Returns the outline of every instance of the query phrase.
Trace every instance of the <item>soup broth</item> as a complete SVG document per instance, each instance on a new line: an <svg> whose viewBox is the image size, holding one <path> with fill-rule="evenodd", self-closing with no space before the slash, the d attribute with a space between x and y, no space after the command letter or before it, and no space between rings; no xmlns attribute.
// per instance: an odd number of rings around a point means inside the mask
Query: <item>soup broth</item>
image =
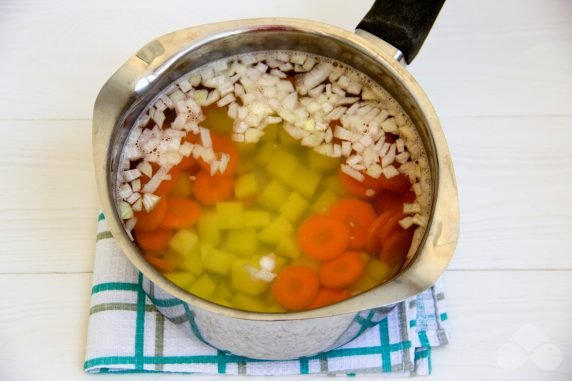
<svg viewBox="0 0 572 381"><path fill-rule="evenodd" d="M122 153L117 188L117 204L127 232L139 248L143 257L172 283L198 297L233 308L263 312L299 311L333 304L368 290L391 279L415 254L428 220L431 201L431 186L427 160L421 140L409 118L391 96L366 76L334 60L298 52L261 52L222 59L188 73L163 91L145 110L130 133Z"/></svg>

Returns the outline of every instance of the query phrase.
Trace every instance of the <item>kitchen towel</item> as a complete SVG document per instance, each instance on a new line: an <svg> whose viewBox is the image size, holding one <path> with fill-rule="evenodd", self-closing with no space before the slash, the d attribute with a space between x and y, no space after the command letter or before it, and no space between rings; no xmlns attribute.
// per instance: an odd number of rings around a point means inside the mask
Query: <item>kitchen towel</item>
<svg viewBox="0 0 572 381"><path fill-rule="evenodd" d="M431 348L449 343L448 319L440 281L425 292L400 303L391 310L382 309L363 312L356 316L355 321L360 324L361 334L344 346L314 356L285 361L265 361L246 358L212 348L198 338L182 333L180 324L194 324L192 315L175 323L166 319L157 310L141 287L143 276L130 264L113 239L104 217L100 213L98 226L86 356L84 368L87 373L177 372L183 373L266 375L323 374L353 376L361 374L375 374L395 376L427 375L431 373Z"/></svg>

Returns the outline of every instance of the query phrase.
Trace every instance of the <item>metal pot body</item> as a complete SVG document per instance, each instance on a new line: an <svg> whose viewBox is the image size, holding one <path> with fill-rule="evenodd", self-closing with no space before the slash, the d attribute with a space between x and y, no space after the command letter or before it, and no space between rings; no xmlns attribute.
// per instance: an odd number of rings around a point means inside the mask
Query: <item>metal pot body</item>
<svg viewBox="0 0 572 381"><path fill-rule="evenodd" d="M105 215L111 230L120 247L130 260L145 276L145 290L162 313L175 322L188 334L193 334L214 347L247 357L262 359L285 359L312 355L344 344L363 331L358 316L369 316L369 325L379 322L393 305L430 287L444 271L453 254L458 234L458 209L457 192L451 158L436 114L427 97L399 59L399 50L366 32L353 33L325 24L303 20L269 18L235 21L199 26L164 35L147 44L125 63L103 87L96 101L93 120L93 140L98 190ZM398 101L415 125L424 143L430 166L433 188L433 204L428 227L414 259L392 280L371 290L337 304L313 310L293 313L259 313L237 310L214 304L189 294L170 283L144 260L125 232L115 206L114 192L120 153L131 126L146 106L163 89L186 72L217 59L243 53L267 50L297 50L336 59L364 73L380 84Z"/></svg>

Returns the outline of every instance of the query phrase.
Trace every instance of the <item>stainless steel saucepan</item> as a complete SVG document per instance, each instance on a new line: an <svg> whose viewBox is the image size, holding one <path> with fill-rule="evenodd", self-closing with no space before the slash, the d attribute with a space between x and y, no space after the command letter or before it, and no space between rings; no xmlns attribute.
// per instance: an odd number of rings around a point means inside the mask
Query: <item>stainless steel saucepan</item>
<svg viewBox="0 0 572 381"><path fill-rule="evenodd" d="M380 320L386 311L398 302L428 288L439 278L452 258L457 241L459 220L457 191L451 158L437 115L425 93L405 67L415 56L431 27L444 1L381 0L376 2L354 33L330 25L308 20L269 18L242 20L203 25L177 31L157 38L146 45L127 61L105 84L96 100L93 119L93 139L98 191L103 209L112 233L121 249L133 264L144 276L144 289L161 312L180 326L182 335L195 335L212 346L239 355L261 359L287 359L311 355L343 345L360 333L356 316L375 309L375 319ZM339 60L366 74L387 90L400 104L414 123L424 143L429 160L433 187L433 201L429 224L414 259L391 281L340 303L309 311L285 313L257 313L228 308L196 297L173 285L144 260L125 232L114 202L114 194L120 152L129 131L137 117L156 94L182 75L199 66L224 57L250 52L267 50L293 50L311 53Z"/></svg>

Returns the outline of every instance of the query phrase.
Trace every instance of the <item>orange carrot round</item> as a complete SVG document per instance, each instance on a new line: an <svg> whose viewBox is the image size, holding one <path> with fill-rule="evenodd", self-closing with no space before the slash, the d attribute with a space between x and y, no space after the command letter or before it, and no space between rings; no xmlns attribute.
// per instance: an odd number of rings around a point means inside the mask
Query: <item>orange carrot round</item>
<svg viewBox="0 0 572 381"><path fill-rule="evenodd" d="M375 255L378 253L381 248L382 241L386 237L382 235L387 233L389 231L394 227L398 220L396 220L396 216L400 217L400 214L398 214L394 211L387 211L378 216L370 226L368 230L366 241L366 248L369 253Z"/></svg>
<svg viewBox="0 0 572 381"><path fill-rule="evenodd" d="M140 231L135 231L135 238L136 242L140 248L144 251L148 251L153 252L160 251L167 248L168 244L174 233L173 231L164 229L156 229L150 232Z"/></svg>
<svg viewBox="0 0 572 381"><path fill-rule="evenodd" d="M316 272L308 267L292 265L282 269L272 284L272 292L277 302L285 309L291 311L296 311L301 310L309 306L315 298L318 292L319 284L318 276Z"/></svg>
<svg viewBox="0 0 572 381"><path fill-rule="evenodd" d="M175 185L178 179L180 170L179 167L174 166L176 167L171 168L168 173L171 177L170 180L163 180L158 187L153 193L157 195L167 195L172 189Z"/></svg>
<svg viewBox="0 0 572 381"><path fill-rule="evenodd" d="M335 290L324 288L320 288L316 296L312 302L309 306L311 308L317 308L337 303L352 296L348 291L344 290Z"/></svg>
<svg viewBox="0 0 572 381"><path fill-rule="evenodd" d="M328 216L318 214L309 217L300 225L297 236L298 243L302 251L312 258L324 261L334 258L341 254L347 249L350 238L350 231L346 224L339 220Z"/></svg>
<svg viewBox="0 0 572 381"><path fill-rule="evenodd" d="M135 227L135 231L150 231L154 230L158 227L166 213L168 207L166 197L161 196L161 198L150 212L146 212L145 210L139 212L135 212L135 216L137 220Z"/></svg>
<svg viewBox="0 0 572 381"><path fill-rule="evenodd" d="M193 184L193 192L196 199L204 205L213 205L221 201L229 199L233 193L233 180L231 176L222 176L218 175L212 176L206 171L201 171L196 176L196 178Z"/></svg>
<svg viewBox="0 0 572 381"><path fill-rule="evenodd" d="M176 267L174 263L164 258L150 255L143 255L144 259L156 269L161 272L165 273L166 272L172 272L174 271Z"/></svg>
<svg viewBox="0 0 572 381"><path fill-rule="evenodd" d="M221 153L226 153L229 157L229 161L225 170L221 175L231 175L235 173L237 169L239 158L239 154L238 149L235 143L226 137L221 135L215 134L211 132L211 137L213 150L218 159ZM210 171L210 164L201 159L198 160L200 166L206 171Z"/></svg>
<svg viewBox="0 0 572 381"><path fill-rule="evenodd" d="M359 279L364 274L364 263L359 252L347 252L327 262L325 262L319 271L319 279L321 284L325 287L333 289L342 289L351 285Z"/></svg>
<svg viewBox="0 0 572 381"><path fill-rule="evenodd" d="M336 202L330 209L329 214L334 217L344 222L348 227L350 231L350 235L349 248L353 250L363 249L366 243L369 226L372 224L376 217L375 211L369 203L355 199L343 199Z"/></svg>
<svg viewBox="0 0 572 381"><path fill-rule="evenodd" d="M411 203L415 201L416 196L414 192L408 191L401 193L385 190L383 190L378 193L374 203L377 211L381 213L387 211L402 212L403 208L403 203Z"/></svg>
<svg viewBox="0 0 572 381"><path fill-rule="evenodd" d="M202 213L202 207L197 203L187 198L173 197L168 199L168 208L159 226L166 229L178 229L188 227L194 224L200 217Z"/></svg>
<svg viewBox="0 0 572 381"><path fill-rule="evenodd" d="M404 261L412 243L413 229L403 230L398 228L388 237L382 242L379 255L379 259L390 266L398 266Z"/></svg>
<svg viewBox="0 0 572 381"><path fill-rule="evenodd" d="M378 178L376 182L380 190L383 189L391 191L398 193L402 193L407 191L411 188L411 184L407 176L403 174L399 174L399 175L392 177L388 179L383 175Z"/></svg>

